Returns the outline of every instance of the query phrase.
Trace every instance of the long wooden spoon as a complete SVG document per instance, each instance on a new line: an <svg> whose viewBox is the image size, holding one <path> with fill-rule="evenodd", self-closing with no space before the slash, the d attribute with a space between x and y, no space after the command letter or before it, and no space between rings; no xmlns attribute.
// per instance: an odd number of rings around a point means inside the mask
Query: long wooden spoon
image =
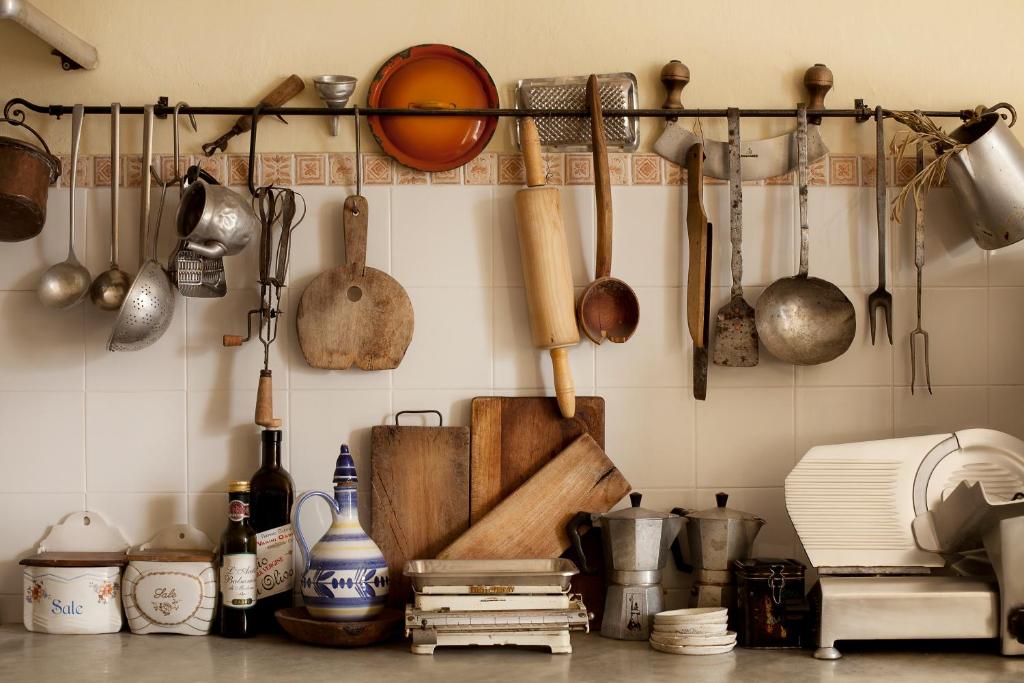
<svg viewBox="0 0 1024 683"><path fill-rule="evenodd" d="M593 159L597 205L597 244L596 279L584 289L577 304L577 318L584 333L595 343L601 344L606 338L615 343L626 342L636 330L639 319L639 303L635 293L624 281L610 276L612 248L612 203L609 167L597 75L590 75L587 85L587 95L592 119Z"/></svg>

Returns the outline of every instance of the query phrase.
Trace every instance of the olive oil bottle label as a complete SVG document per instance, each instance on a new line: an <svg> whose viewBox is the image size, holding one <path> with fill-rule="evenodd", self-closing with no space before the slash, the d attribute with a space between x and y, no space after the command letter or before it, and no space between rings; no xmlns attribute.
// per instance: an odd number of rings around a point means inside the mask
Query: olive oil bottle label
<svg viewBox="0 0 1024 683"><path fill-rule="evenodd" d="M256 574L256 588L257 600L292 590L294 585L293 546L294 532L291 524L286 524L256 534L257 549Z"/></svg>
<svg viewBox="0 0 1024 683"><path fill-rule="evenodd" d="M220 579L222 598L222 604L227 607L240 608L247 608L255 604L256 598L256 555L250 553L224 554L220 574Z"/></svg>

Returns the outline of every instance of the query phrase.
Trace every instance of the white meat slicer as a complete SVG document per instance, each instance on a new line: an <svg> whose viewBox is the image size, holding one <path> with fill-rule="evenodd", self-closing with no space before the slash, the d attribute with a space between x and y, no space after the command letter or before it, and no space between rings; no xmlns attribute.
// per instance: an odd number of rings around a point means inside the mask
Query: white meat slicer
<svg viewBox="0 0 1024 683"><path fill-rule="evenodd" d="M988 429L970 429L952 433L811 448L785 481L786 506L808 557L820 576L811 596L818 612L817 659L840 658L836 640L1000 638L1003 655L1024 655L1024 442L1009 435Z"/></svg>

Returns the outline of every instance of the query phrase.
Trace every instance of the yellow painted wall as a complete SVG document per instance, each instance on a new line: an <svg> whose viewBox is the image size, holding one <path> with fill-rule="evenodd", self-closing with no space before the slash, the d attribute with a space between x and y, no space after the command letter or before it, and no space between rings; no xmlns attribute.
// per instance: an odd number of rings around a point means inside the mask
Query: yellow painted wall
<svg viewBox="0 0 1024 683"><path fill-rule="evenodd" d="M1024 106L1024 83L1020 77L1024 56L1024 1L996 0L972 3L959 0L739 0L697 3L686 0L272 0L34 0L36 5L98 47L101 63L95 71L63 73L48 47L13 22L0 22L0 101L19 95L37 102L140 104L164 95L202 105L248 105L286 74L344 73L361 79L354 101L363 102L368 81L385 58L410 45L427 42L451 43L473 54L488 68L508 106L515 79L629 70L639 77L641 107L659 107L663 96L657 73L668 59L681 58L693 72L684 100L689 106L787 107L804 96L799 80L808 65L821 61L833 68L837 84L826 103L847 109L856 96L891 108L959 108L1005 100ZM333 151L354 149L351 132L330 139L326 121L297 119L287 126L271 123L261 127L260 151ZM871 152L873 127L830 120L825 127L825 138L833 150ZM82 152L103 153L109 140L106 124L92 119L86 129ZM203 119L200 135L185 137L186 151L197 152L199 143L220 133L231 122ZM66 150L70 123L44 122L40 129L57 150ZM793 125L785 121L752 121L744 126L745 136L761 136ZM125 151L138 151L138 119L125 124ZM641 148L649 150L661 122L645 121ZM510 135L503 125L489 149L510 150ZM158 150L170 150L169 126L158 125ZM295 104L320 104L309 84ZM723 138L721 121L705 127L706 132ZM228 151L242 152L247 143L237 140Z"/></svg>

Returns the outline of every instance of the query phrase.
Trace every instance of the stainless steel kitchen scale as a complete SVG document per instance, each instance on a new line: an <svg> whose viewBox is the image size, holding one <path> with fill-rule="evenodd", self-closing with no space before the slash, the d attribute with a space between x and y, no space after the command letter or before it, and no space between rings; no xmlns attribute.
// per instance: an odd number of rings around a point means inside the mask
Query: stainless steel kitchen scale
<svg viewBox="0 0 1024 683"><path fill-rule="evenodd" d="M590 616L580 598L569 593L570 578L578 572L572 561L559 559L541 560L416 560L405 563L404 574L410 578L414 592L414 602L406 608L405 634L412 637L411 652L418 654L432 654L437 646L496 645L527 645L547 647L553 653L571 653L570 631L589 631Z"/></svg>
<svg viewBox="0 0 1024 683"><path fill-rule="evenodd" d="M1003 655L1024 655L1024 442L1009 435L988 429L970 429L953 433L811 448L786 479L786 506L805 550L820 577L811 595L818 612L817 659L838 659L841 655L835 646L837 640L999 638Z"/></svg>

